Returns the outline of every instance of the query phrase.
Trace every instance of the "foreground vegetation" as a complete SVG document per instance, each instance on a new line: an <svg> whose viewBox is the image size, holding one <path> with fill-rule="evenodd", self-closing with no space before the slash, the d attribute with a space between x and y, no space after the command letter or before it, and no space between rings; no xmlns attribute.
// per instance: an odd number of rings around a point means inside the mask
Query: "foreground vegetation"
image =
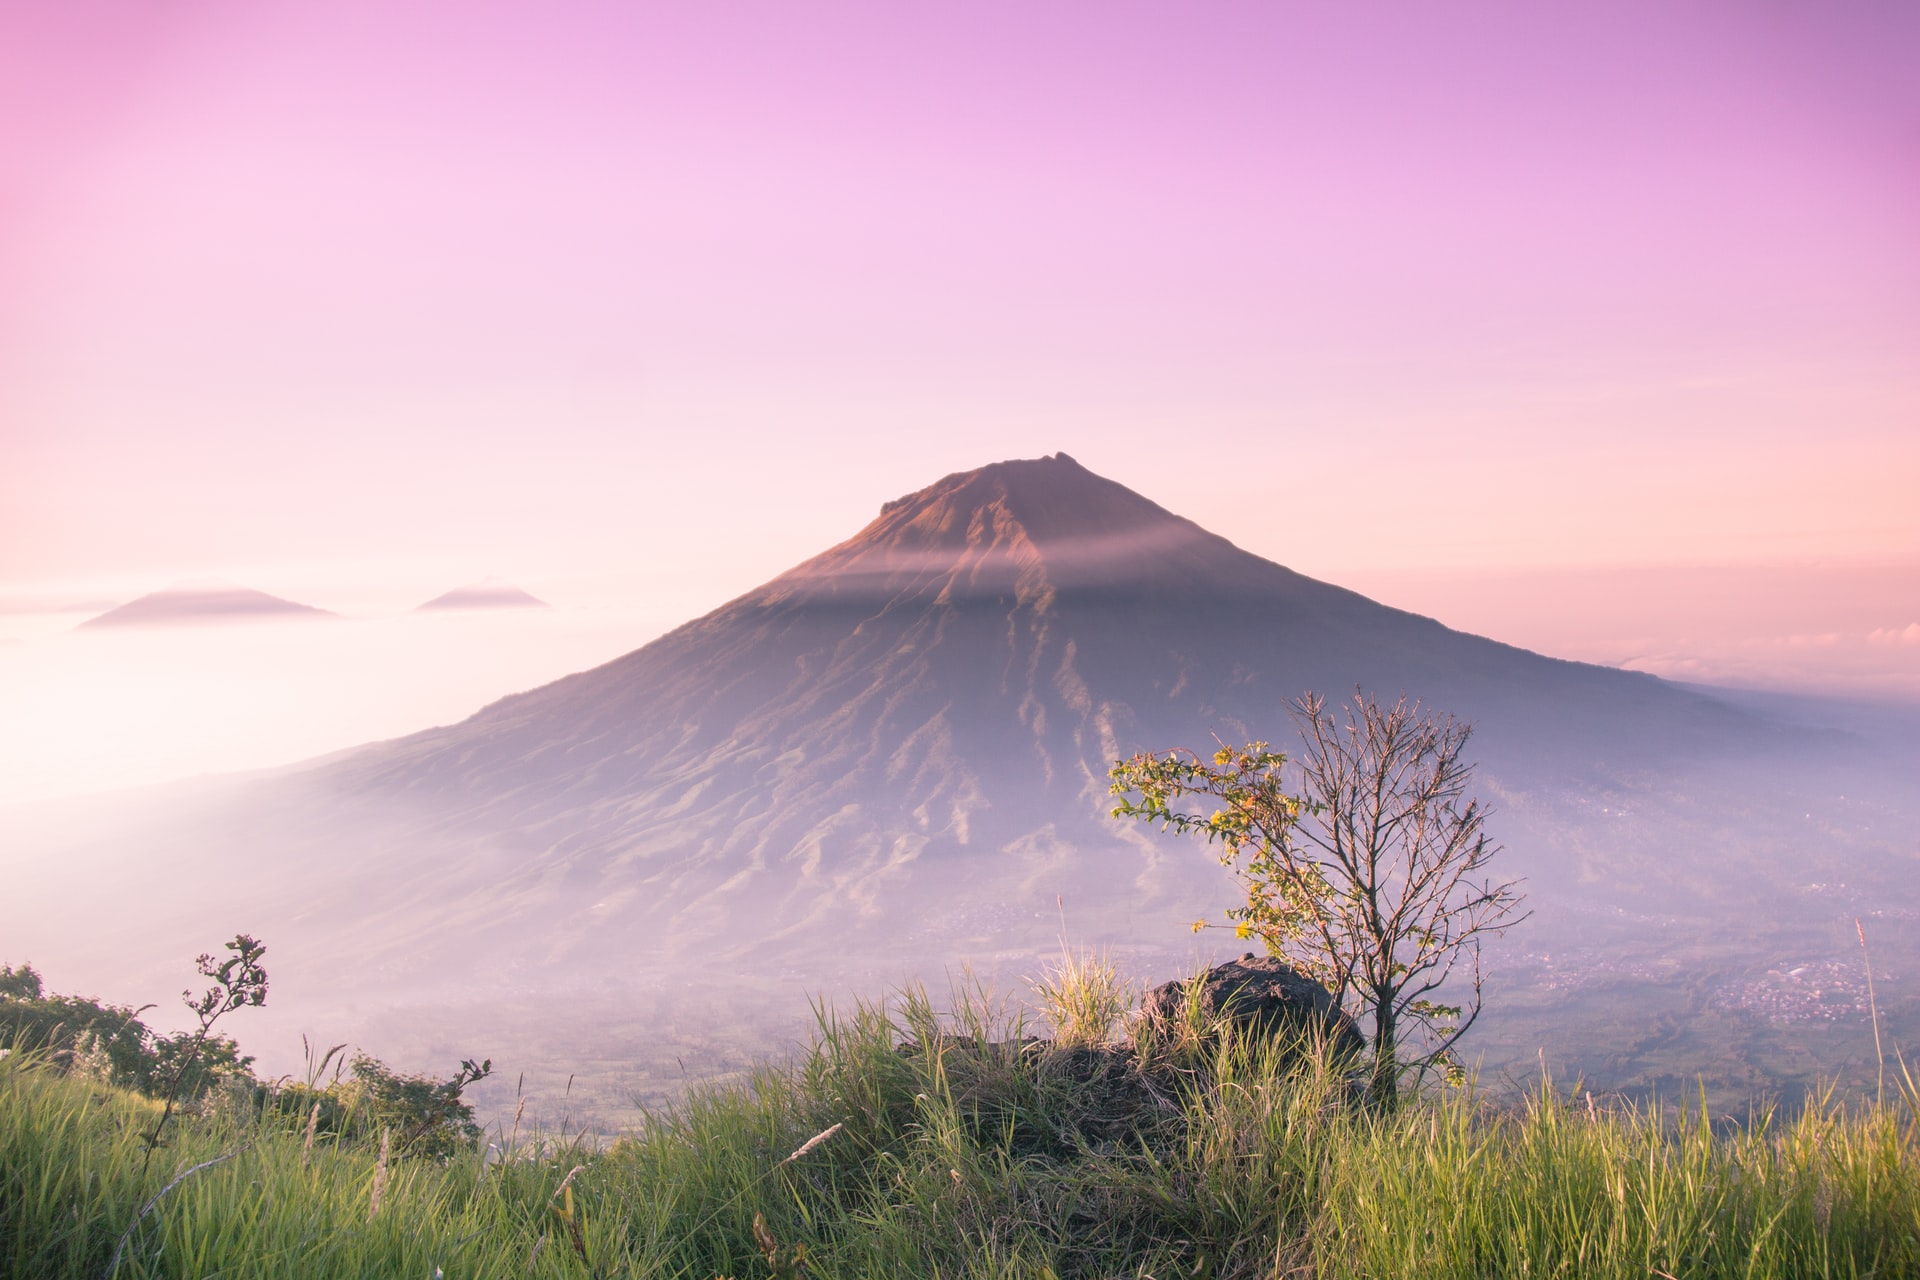
<svg viewBox="0 0 1920 1280"><path fill-rule="evenodd" d="M1125 1002L1112 974L1094 965L1039 987L1053 1042L1027 1041L1023 1020L975 992L943 1018L921 994L822 1020L815 1050L785 1068L765 1067L749 1085L701 1091L604 1149L502 1125L481 1142L402 1150L395 1123L358 1113L372 1093L337 1092L324 1125L307 1084L276 1090L230 1081L180 1115L151 1162L142 1147L160 1104L134 1091L67 1072L45 1054L18 1050L0 1062L0 1272L11 1276L616 1277L912 1276L1757 1277L1920 1275L1920 1097L1908 1079L1882 1102L1823 1101L1796 1114L1712 1125L1698 1112L1612 1107L1550 1084L1508 1105L1457 1088L1416 1094L1391 1113L1355 1104L1355 1084L1298 1048L1240 1042L1192 1019L1120 1033Z"/></svg>

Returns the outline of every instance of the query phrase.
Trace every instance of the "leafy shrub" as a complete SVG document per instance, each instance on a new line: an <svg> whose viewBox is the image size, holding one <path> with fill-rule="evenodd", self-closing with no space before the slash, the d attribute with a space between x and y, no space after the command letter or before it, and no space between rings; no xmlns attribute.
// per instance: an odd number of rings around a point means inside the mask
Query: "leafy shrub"
<svg viewBox="0 0 1920 1280"><path fill-rule="evenodd" d="M476 1146L482 1134L463 1095L464 1089L491 1074L491 1062L463 1061L455 1075L445 1080L399 1073L373 1057L360 1052L352 1058L353 1081L345 1099L352 1114L348 1125L363 1124L371 1134L387 1129L393 1136L393 1152L444 1159Z"/></svg>
<svg viewBox="0 0 1920 1280"><path fill-rule="evenodd" d="M18 967L0 966L0 1045L41 1051L50 1063L68 1072L84 1065L98 1081L152 1094L179 1073L181 1098L196 1101L224 1079L250 1080L253 1057L240 1054L236 1042L226 1036L210 1036L195 1050L191 1031L169 1036L153 1032L138 1016L146 1010L75 995L46 994L42 977L28 963Z"/></svg>
<svg viewBox="0 0 1920 1280"><path fill-rule="evenodd" d="M29 963L16 968L6 965L0 965L0 1000L8 999L39 1000L43 995L42 979Z"/></svg>

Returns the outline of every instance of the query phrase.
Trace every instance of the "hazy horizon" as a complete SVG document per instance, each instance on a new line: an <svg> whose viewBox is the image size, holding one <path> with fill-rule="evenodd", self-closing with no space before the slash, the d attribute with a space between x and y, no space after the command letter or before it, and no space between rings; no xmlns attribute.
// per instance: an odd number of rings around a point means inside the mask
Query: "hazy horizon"
<svg viewBox="0 0 1920 1280"><path fill-rule="evenodd" d="M207 775L273 767L463 719L487 703L623 655L775 575L737 584L684 582L646 602L559 576L529 580L555 608L418 615L423 594L274 591L342 615L76 630L78 623L120 601L80 601L87 608L0 612L0 805L138 787ZM1324 579L1460 629L1546 654L1711 685L1873 701L1920 709L1920 625L1899 626L1899 604L1920 599L1920 562L1863 565L1626 567L1556 570L1354 571ZM794 548L784 569L824 547Z"/></svg>

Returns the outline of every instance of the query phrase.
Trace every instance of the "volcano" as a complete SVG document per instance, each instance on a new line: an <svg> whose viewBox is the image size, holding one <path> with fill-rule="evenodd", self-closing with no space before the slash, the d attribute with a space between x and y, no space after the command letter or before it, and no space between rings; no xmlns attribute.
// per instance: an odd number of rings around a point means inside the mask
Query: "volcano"
<svg viewBox="0 0 1920 1280"><path fill-rule="evenodd" d="M515 932L514 920L537 920L541 955L621 964L680 939L711 950L834 936L889 946L904 933L961 929L1068 895L1093 919L1113 921L1219 902L1220 873L1208 853L1121 828L1109 817L1108 767L1133 751L1290 737L1285 702L1303 692L1406 694L1476 723L1483 759L1505 781L1630 757L1638 766L1769 730L1733 707L1649 676L1552 659L1460 632L1312 579L1244 551L1061 454L962 472L889 504L856 536L621 659L489 706L465 722L362 750L310 776L334 808L398 805L408 813L408 848L381 859L399 918Z"/></svg>

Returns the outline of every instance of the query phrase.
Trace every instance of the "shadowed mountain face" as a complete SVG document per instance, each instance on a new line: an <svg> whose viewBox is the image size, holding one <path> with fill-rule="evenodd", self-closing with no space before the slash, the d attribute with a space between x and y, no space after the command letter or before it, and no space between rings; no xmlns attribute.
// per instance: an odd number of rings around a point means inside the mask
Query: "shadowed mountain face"
<svg viewBox="0 0 1920 1280"><path fill-rule="evenodd" d="M79 624L83 627L200 624L271 618L328 618L337 616L328 611L287 600L249 588L217 584L181 584L137 598Z"/></svg>

